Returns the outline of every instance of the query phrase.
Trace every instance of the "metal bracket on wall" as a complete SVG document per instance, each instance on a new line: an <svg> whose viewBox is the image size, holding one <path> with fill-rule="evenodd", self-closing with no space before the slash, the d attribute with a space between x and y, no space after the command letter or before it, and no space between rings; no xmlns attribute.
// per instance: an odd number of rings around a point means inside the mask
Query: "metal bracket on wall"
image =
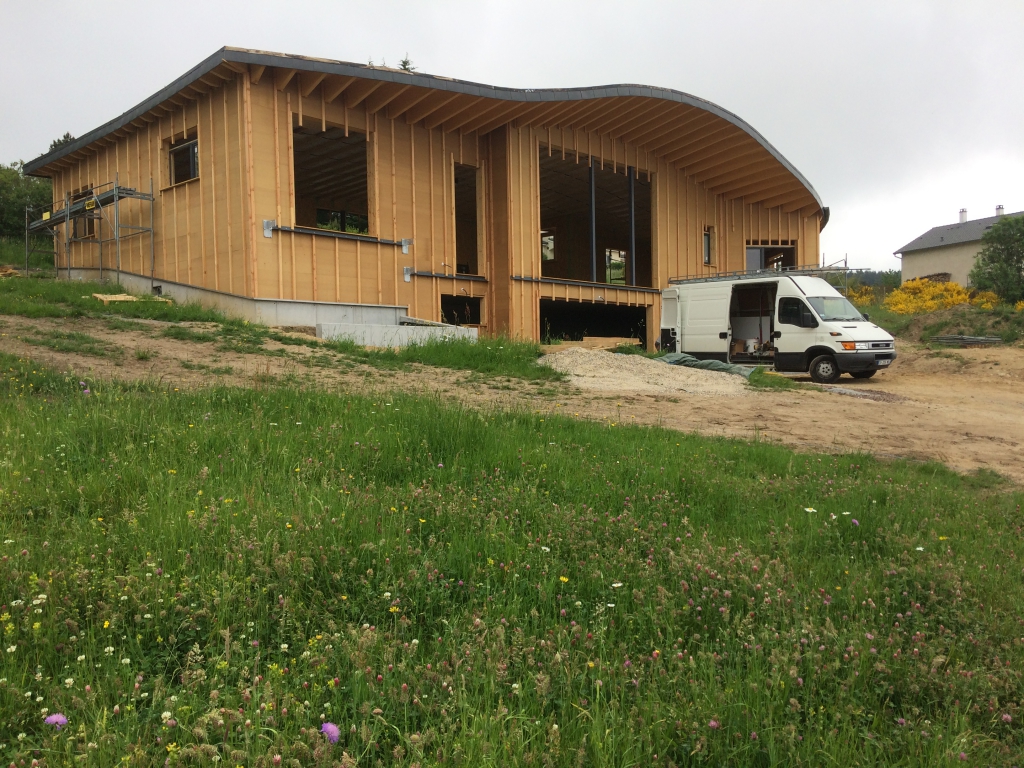
<svg viewBox="0 0 1024 768"><path fill-rule="evenodd" d="M403 268L404 282L411 282L411 278L415 268L407 266Z"/></svg>
<svg viewBox="0 0 1024 768"><path fill-rule="evenodd" d="M269 220L263 219L263 233L264 237L270 239L273 235L273 230L276 226L276 220Z"/></svg>
<svg viewBox="0 0 1024 768"><path fill-rule="evenodd" d="M402 254L409 254L409 248L415 241L411 238L403 238L400 242L402 249Z"/></svg>

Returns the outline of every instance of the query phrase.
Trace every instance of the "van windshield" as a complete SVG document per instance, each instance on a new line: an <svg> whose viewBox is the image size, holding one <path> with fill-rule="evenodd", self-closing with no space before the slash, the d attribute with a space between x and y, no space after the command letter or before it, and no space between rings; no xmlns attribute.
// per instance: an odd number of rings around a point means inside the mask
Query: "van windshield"
<svg viewBox="0 0 1024 768"><path fill-rule="evenodd" d="M861 314L846 298L839 296L837 297L808 297L807 300L823 321L851 321L862 322L866 320Z"/></svg>

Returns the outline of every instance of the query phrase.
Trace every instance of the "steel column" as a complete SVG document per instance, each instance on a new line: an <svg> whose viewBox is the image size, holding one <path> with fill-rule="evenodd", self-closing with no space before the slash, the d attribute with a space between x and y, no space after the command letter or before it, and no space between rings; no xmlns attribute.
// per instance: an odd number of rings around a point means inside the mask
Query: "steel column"
<svg viewBox="0 0 1024 768"><path fill-rule="evenodd" d="M593 157L591 157L589 171L590 209L590 234L591 268L591 282L597 282L597 252L596 229L596 169Z"/></svg>
<svg viewBox="0 0 1024 768"><path fill-rule="evenodd" d="M629 243L630 265L630 284L634 286L638 285L636 274L636 238L635 215L635 180L634 175L635 169L627 166L629 207Z"/></svg>

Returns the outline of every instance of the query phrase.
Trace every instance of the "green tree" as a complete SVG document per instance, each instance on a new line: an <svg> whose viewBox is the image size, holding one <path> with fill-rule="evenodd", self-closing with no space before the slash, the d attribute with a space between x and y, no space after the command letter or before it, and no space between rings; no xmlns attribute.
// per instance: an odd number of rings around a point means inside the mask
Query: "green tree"
<svg viewBox="0 0 1024 768"><path fill-rule="evenodd" d="M0 236L22 236L24 232L25 206L41 207L51 203L52 197L50 180L25 176L22 162L16 162L9 165L0 165Z"/></svg>
<svg viewBox="0 0 1024 768"><path fill-rule="evenodd" d="M401 70L408 72L414 72L418 69L413 64L407 52L405 56L401 61L399 66Z"/></svg>
<svg viewBox="0 0 1024 768"><path fill-rule="evenodd" d="M48 152L51 152L64 146L70 144L76 140L75 137L68 132L66 132L63 136L51 142Z"/></svg>
<svg viewBox="0 0 1024 768"><path fill-rule="evenodd" d="M977 258L969 276L972 286L982 290L990 290L996 293L1002 301L1012 304L1024 300L1024 216L1004 217L983 235L982 239L983 247Z"/></svg>

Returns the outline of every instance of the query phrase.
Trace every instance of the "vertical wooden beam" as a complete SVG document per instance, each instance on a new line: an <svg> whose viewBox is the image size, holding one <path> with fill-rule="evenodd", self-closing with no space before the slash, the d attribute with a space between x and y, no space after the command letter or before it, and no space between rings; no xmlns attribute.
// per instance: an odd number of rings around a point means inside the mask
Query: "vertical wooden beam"
<svg viewBox="0 0 1024 768"><path fill-rule="evenodd" d="M222 86L223 94L223 132L224 138L223 147L224 153L226 221L228 282L228 293L234 293L233 280L233 263L234 259L233 242L233 222L231 201L232 195L231 191L229 142L228 113L228 101L227 84Z"/></svg>
<svg viewBox="0 0 1024 768"><path fill-rule="evenodd" d="M273 88L274 150L275 196L275 210L277 225L282 226L281 211L281 187L280 168L281 162L280 139L280 119L278 90ZM283 266L282 243L281 237L275 237L277 254L277 267L278 277L277 298L283 298Z"/></svg>
<svg viewBox="0 0 1024 768"><path fill-rule="evenodd" d="M244 93L245 121L245 144L248 190L248 211L251 267L252 273L252 298L258 298L258 260L257 255L256 232L255 188L252 131L252 117L250 77L248 69L242 74Z"/></svg>
<svg viewBox="0 0 1024 768"><path fill-rule="evenodd" d="M220 285L219 280L218 235L216 177L216 165L214 111L214 93L210 93L208 102L209 110L209 133L210 141L208 151L210 159L210 175L212 207L213 249L214 289L220 291Z"/></svg>

